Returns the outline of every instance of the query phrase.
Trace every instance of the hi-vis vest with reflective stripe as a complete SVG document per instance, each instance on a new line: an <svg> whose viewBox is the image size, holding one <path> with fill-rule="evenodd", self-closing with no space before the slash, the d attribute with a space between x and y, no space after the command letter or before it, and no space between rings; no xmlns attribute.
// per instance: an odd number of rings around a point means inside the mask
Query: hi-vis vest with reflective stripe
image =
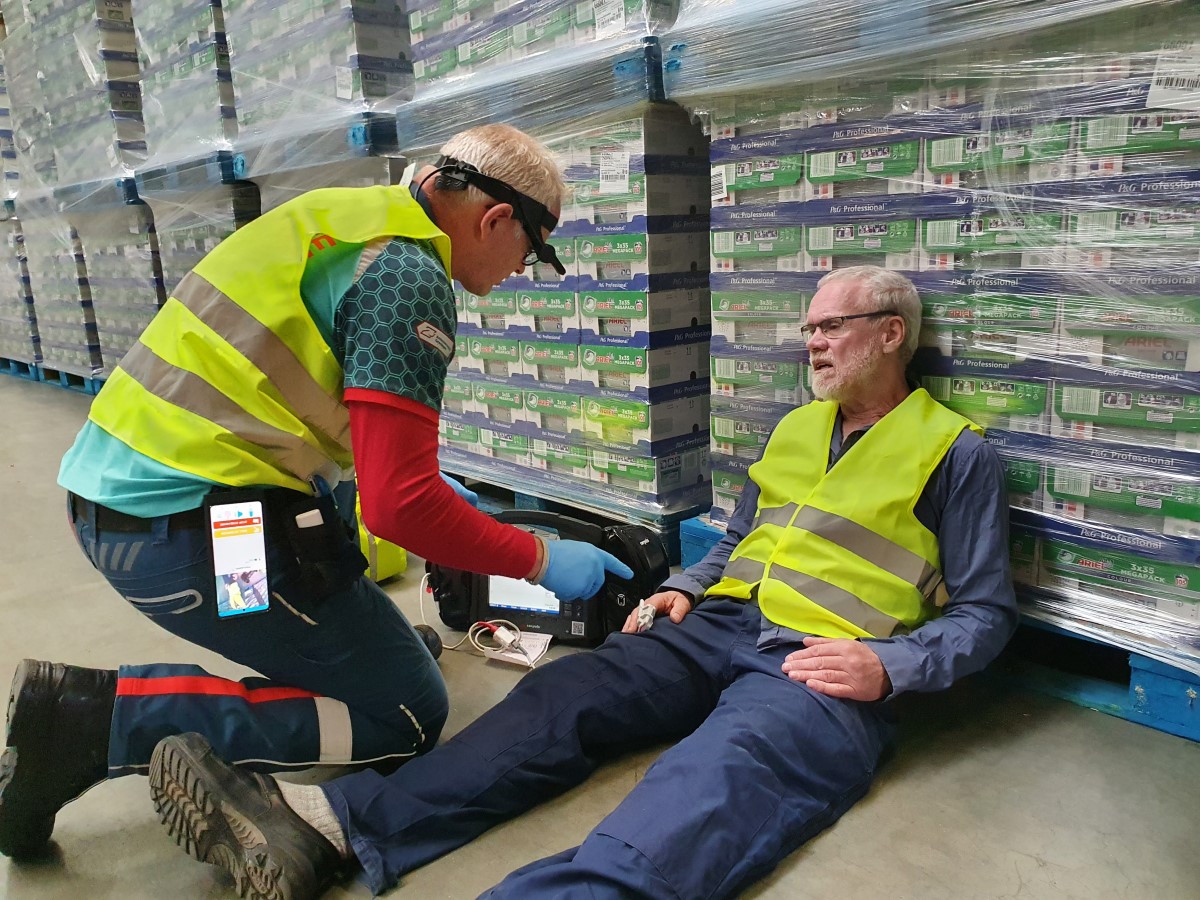
<svg viewBox="0 0 1200 900"><path fill-rule="evenodd" d="M324 236L338 242L363 243L388 235L432 242L449 274L451 242L430 220L405 186L317 189L281 205L228 237L187 274L97 395L88 418L136 451L173 468L229 486L279 486L309 493L314 475L333 486L353 471L348 411L343 402L343 370L302 302L299 287L313 239Z"/></svg>
<svg viewBox="0 0 1200 900"><path fill-rule="evenodd" d="M915 391L865 433L827 472L826 466L837 409L835 402L815 402L791 412L777 426L760 461L748 472L761 491L752 531L735 548L720 581L705 594L746 600L756 595L763 614L774 623L806 633L829 637L883 637L907 633L937 615L947 596L941 574L937 539L912 513L932 473L965 427L982 434L982 429L938 404L923 389Z"/></svg>

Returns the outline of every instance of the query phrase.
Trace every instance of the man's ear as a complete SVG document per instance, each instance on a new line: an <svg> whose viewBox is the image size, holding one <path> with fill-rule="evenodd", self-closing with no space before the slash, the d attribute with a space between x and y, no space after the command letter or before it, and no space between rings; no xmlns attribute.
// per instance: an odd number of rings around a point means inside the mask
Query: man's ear
<svg viewBox="0 0 1200 900"><path fill-rule="evenodd" d="M885 331L885 342L889 352L896 352L904 345L906 336L907 323L901 316L893 316L888 319Z"/></svg>
<svg viewBox="0 0 1200 900"><path fill-rule="evenodd" d="M514 217L514 210L511 204L505 203L498 203L484 210L480 223L481 231L486 234Z"/></svg>

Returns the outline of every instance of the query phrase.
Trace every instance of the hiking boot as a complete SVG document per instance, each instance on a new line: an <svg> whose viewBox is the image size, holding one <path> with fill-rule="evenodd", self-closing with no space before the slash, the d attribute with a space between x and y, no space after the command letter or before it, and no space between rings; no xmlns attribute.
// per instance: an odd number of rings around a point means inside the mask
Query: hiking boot
<svg viewBox="0 0 1200 900"><path fill-rule="evenodd" d="M0 759L0 853L20 860L45 853L59 809L107 777L109 740L117 682L117 671L92 669L26 659L17 666L9 698L5 748Z"/></svg>
<svg viewBox="0 0 1200 900"><path fill-rule="evenodd" d="M166 737L155 748L150 767L151 795L160 818L177 844L195 859L221 867L231 874L240 896L257 900L307 900L318 897L340 874L343 864L334 846L289 807L272 777L242 771L217 758L207 740L195 733Z"/></svg>

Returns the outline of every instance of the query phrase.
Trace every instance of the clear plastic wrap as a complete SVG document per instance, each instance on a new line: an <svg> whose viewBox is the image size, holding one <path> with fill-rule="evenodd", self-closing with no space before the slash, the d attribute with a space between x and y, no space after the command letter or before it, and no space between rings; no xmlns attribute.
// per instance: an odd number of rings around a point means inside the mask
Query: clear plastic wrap
<svg viewBox="0 0 1200 900"><path fill-rule="evenodd" d="M206 157L168 166L140 170L135 178L137 196L151 208L164 288L168 296L181 279L211 250L225 237L260 214L259 188L253 183L236 179L234 172L234 155L227 151L217 151Z"/></svg>
<svg viewBox="0 0 1200 900"><path fill-rule="evenodd" d="M663 100L660 46L657 39L636 31L539 54L512 63L437 81L422 89L415 100L396 109L399 150L411 157L434 151L456 132L475 125L498 121L512 123L547 140L566 138L590 128L637 115L647 99Z"/></svg>
<svg viewBox="0 0 1200 900"><path fill-rule="evenodd" d="M0 365L15 363L31 366L41 361L40 343L24 248L24 239L21 224L16 218L12 200L5 200L0 221L0 233L3 237L3 244L0 248Z"/></svg>
<svg viewBox="0 0 1200 900"><path fill-rule="evenodd" d="M657 522L679 519L704 507L710 495L708 460L709 387L707 378L710 316L706 266L707 216L705 142L699 130L677 106L648 105L638 114L548 142L565 174L570 196L551 241L568 270L563 278L542 264L501 284L484 298L461 291L456 355L446 389L441 433L444 467L532 494Z"/></svg>
<svg viewBox="0 0 1200 900"><path fill-rule="evenodd" d="M46 368L88 378L99 376L103 368L90 293L78 238L52 192L37 193L23 188L14 205L22 226L27 268L32 292L43 364Z"/></svg>
<svg viewBox="0 0 1200 900"><path fill-rule="evenodd" d="M547 65L543 55L620 36L655 34L672 23L678 11L680 0L538 0L516 3L508 0L409 0L408 7L418 96L441 79L463 77L503 67L531 57L542 57L541 66Z"/></svg>
<svg viewBox="0 0 1200 900"><path fill-rule="evenodd" d="M33 190L45 190L59 184L81 183L128 172L145 158L146 146L141 110L140 78L131 8L128 0L91 0L82 3L59 0L29 0L24 6L25 21L10 30L4 44L15 142L23 165L21 174Z"/></svg>
<svg viewBox="0 0 1200 900"><path fill-rule="evenodd" d="M166 299L155 226L149 207L138 198L132 177L57 188L53 194L59 209L78 239L95 322L103 376L110 374Z"/></svg>
<svg viewBox="0 0 1200 900"><path fill-rule="evenodd" d="M941 402L983 425L1006 466L1012 512L1014 569L1028 613L1195 671L1200 669L1200 44L1179 36L1200 35L1200 12L1183 3L939 4L869 4L821 16L808 4L695 3L685 6L676 32L664 37L667 88L681 95L711 133L711 216L713 517L727 517L771 428L789 409L810 399L806 350L798 330L822 274L864 262L904 271L918 287L926 311L913 375ZM760 36L767 27L775 36L765 60Z"/></svg>
<svg viewBox="0 0 1200 900"><path fill-rule="evenodd" d="M255 177L288 169L311 167L368 156L395 154L395 109L413 96L414 85L409 34L402 4L397 0L224 0L223 6L238 132L236 145L242 156L241 177Z"/></svg>
<svg viewBox="0 0 1200 900"><path fill-rule="evenodd" d="M142 100L149 165L154 166L203 155L207 152L230 149L238 131L224 18L221 0L132 0L142 78Z"/></svg>

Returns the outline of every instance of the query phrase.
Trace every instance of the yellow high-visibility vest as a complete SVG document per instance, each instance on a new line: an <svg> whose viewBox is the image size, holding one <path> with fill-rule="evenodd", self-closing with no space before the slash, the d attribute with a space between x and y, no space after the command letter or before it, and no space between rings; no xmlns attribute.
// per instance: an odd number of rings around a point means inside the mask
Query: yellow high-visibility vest
<svg viewBox="0 0 1200 900"><path fill-rule="evenodd" d="M361 244L387 235L432 242L450 278L451 240L435 226L404 186L317 189L283 204L229 236L186 275L102 388L88 415L95 424L135 450L172 468L227 486L277 486L310 493L316 476L333 486L353 472L348 410L343 401L343 370L300 298L300 282L314 237Z"/></svg>
<svg viewBox="0 0 1200 900"><path fill-rule="evenodd" d="M761 459L748 472L761 491L751 532L734 549L721 580L705 594L747 600L756 597L763 615L776 624L822 637L884 637L907 633L937 615L948 597L943 583L937 539L912 512L933 472L965 427L982 434L980 427L937 403L920 388L878 422L826 472L826 464L838 407L833 402L815 402L790 412L776 428Z"/></svg>

